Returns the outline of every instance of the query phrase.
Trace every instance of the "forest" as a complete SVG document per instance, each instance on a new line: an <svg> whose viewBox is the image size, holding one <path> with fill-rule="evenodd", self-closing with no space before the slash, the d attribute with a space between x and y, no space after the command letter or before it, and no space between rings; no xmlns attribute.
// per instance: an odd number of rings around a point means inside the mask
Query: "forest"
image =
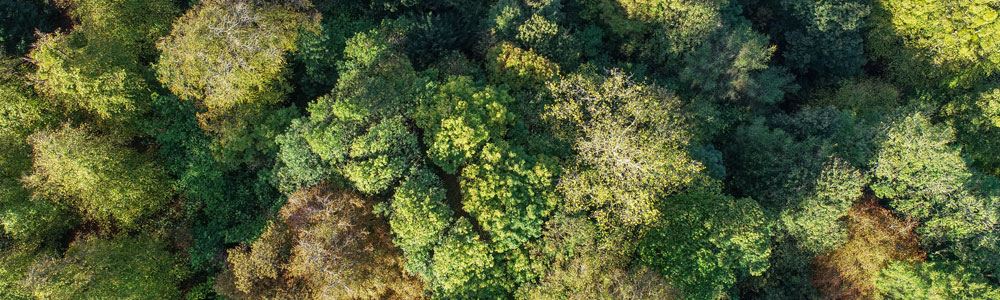
<svg viewBox="0 0 1000 300"><path fill-rule="evenodd" d="M752 299L1000 299L1000 0L0 0L0 299Z"/></svg>

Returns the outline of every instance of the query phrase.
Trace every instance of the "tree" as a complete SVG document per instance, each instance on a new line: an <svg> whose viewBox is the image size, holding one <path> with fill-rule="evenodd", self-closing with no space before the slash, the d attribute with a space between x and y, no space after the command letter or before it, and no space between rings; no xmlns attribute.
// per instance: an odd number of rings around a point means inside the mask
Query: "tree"
<svg viewBox="0 0 1000 300"><path fill-rule="evenodd" d="M149 96L147 65L155 55L154 41L169 30L170 23L178 12L171 1L165 0L144 1L126 0L105 1L83 0L71 2L71 16L78 23L70 33L57 32L44 35L37 42L29 56L39 68L35 75L40 93L60 102L67 109L81 109L90 113L110 127L120 127L115 124L131 124L138 115L146 109L144 98ZM123 131L132 128L115 128Z"/></svg>
<svg viewBox="0 0 1000 300"><path fill-rule="evenodd" d="M431 263L432 281L431 288L437 298L478 298L497 297L506 293L502 286L501 277L496 274L500 270L496 268L494 259L489 246L473 229L469 221L460 217L442 238L440 243L435 249Z"/></svg>
<svg viewBox="0 0 1000 300"><path fill-rule="evenodd" d="M860 172L841 159L834 157L828 162L814 184L813 191L800 202L782 213L781 220L789 234L797 239L799 246L816 254L828 252L834 250L847 240L847 228L839 220L847 215L854 201L861 197L863 189L867 184L867 178L863 177Z"/></svg>
<svg viewBox="0 0 1000 300"><path fill-rule="evenodd" d="M392 202L389 223L392 230L394 244L400 248L407 258L406 269L408 273L420 276L425 282L431 280L430 260L434 249L453 222L451 217L454 213L445 203L446 193L438 177L425 166L415 166L395 191Z"/></svg>
<svg viewBox="0 0 1000 300"><path fill-rule="evenodd" d="M861 67L867 63L862 35L870 9L866 2L854 0L846 1L785 0L780 0L777 6L779 13L771 26L773 35L783 47L782 55L786 64L796 72L815 80L824 80L851 77L861 73Z"/></svg>
<svg viewBox="0 0 1000 300"><path fill-rule="evenodd" d="M176 95L182 99L196 101L209 112L224 112L239 106L272 104L280 101L289 88L284 75L288 72L284 54L295 50L300 29L308 29L313 25L309 18L288 4L260 4L237 0L212 0L203 2L178 19L172 33L157 44L162 53L156 67L158 79Z"/></svg>
<svg viewBox="0 0 1000 300"><path fill-rule="evenodd" d="M524 285L515 293L517 299L672 299L678 297L676 289L669 285L666 279L656 271L645 267L627 268L627 259L608 249L602 249L598 229L592 220L583 217L558 214L547 221L543 239L532 251L533 258L545 269L545 275L539 283Z"/></svg>
<svg viewBox="0 0 1000 300"><path fill-rule="evenodd" d="M914 262L894 262L888 265L880 274L876 282L876 287L886 298L895 299L1000 299L1000 291L979 273L958 263L945 261Z"/></svg>
<svg viewBox="0 0 1000 300"><path fill-rule="evenodd" d="M960 95L949 101L942 109L942 113L950 127L954 128L956 140L963 146L963 153L969 157L973 167L986 173L995 176L1000 176L1000 161L992 154L1000 150L1000 146L997 142L997 135L1000 131L1000 88L989 88L984 91L967 95Z"/></svg>
<svg viewBox="0 0 1000 300"><path fill-rule="evenodd" d="M490 50L488 54L487 69L490 80L494 85L507 84L512 90L527 89L539 89L544 87L547 81L559 76L559 66L531 50L526 51L509 43L501 43Z"/></svg>
<svg viewBox="0 0 1000 300"><path fill-rule="evenodd" d="M625 227L650 224L659 217L658 204L660 197L671 193L690 183L702 167L688 156L686 149L690 137L677 98L668 91L656 86L634 82L630 77L614 69L607 76L574 74L558 82L551 83L549 87L554 103L547 112L549 118L556 123L558 134L574 142L575 158L562 173L558 188L565 196L567 208L571 211L593 210L602 228Z"/></svg>
<svg viewBox="0 0 1000 300"><path fill-rule="evenodd" d="M828 298L866 298L879 299L879 293L876 289L876 281L881 270L892 261L912 262L922 260L923 256L913 230L916 224L898 219L887 210L877 206L869 198L852 208L847 220L849 230L848 241L836 250L817 257L813 271L813 284Z"/></svg>
<svg viewBox="0 0 1000 300"><path fill-rule="evenodd" d="M414 117L418 126L424 129L424 143L428 145L427 156L449 174L454 174L469 161L478 156L479 152L488 141L499 139L505 135L508 127L514 120L514 114L505 107L515 100L503 89L499 90L491 86L482 87L474 85L470 77L453 77L442 85L425 102L420 105Z"/></svg>
<svg viewBox="0 0 1000 300"><path fill-rule="evenodd" d="M553 186L557 170L557 161L553 158L542 155L534 157L524 154L522 150L505 142L486 143L482 149L476 162L465 167L462 172L462 183L463 209L473 216L483 228L490 235L493 249L498 252L502 252L519 248L542 234L542 224L556 204Z"/></svg>
<svg viewBox="0 0 1000 300"><path fill-rule="evenodd" d="M876 23L869 36L869 47L875 56L887 60L894 74L913 86L946 87L969 87L1000 70L1000 44L994 42L1000 32L1000 25L993 21L1000 12L993 2L984 0L934 1L893 0L881 0L876 2L878 8L872 16Z"/></svg>
<svg viewBox="0 0 1000 300"><path fill-rule="evenodd" d="M34 160L32 173L24 179L28 187L32 188L36 196L50 199L73 206L87 218L105 226L116 225L126 229L136 229L145 218L163 208L171 198L172 191L161 167L144 155L126 147L114 137L98 134L85 127L74 127L66 123L56 130L38 132L29 137L29 142L33 148Z"/></svg>
<svg viewBox="0 0 1000 300"><path fill-rule="evenodd" d="M690 84L694 90L714 101L743 101L753 103L758 102L768 104L781 102L785 94L796 91L799 87L791 83L794 78L784 68L768 65L776 48L769 44L767 37L754 31L746 23L728 27L724 30L710 36L708 40L684 55L683 62L684 66L679 75L680 79Z"/></svg>
<svg viewBox="0 0 1000 300"><path fill-rule="evenodd" d="M304 297L312 299L348 298L352 299L421 298L421 284L403 273L403 259L400 252L392 245L388 226L373 213L371 204L345 190L338 190L322 184L294 192L279 213L279 220L271 224L261 238L254 242L249 249L245 246L230 251L229 263L234 277L236 291L227 291L224 284L220 286L225 294L242 299L261 299L279 297Z"/></svg>
<svg viewBox="0 0 1000 300"><path fill-rule="evenodd" d="M593 25L584 27L568 20L573 16L565 11L567 5L560 0L527 1L521 0L498 1L489 8L487 15L482 21L482 26L488 30L491 48L510 42L511 46L529 50L564 68L574 68L582 58L595 56L600 42L600 29ZM497 45L491 44L497 41Z"/></svg>
<svg viewBox="0 0 1000 300"><path fill-rule="evenodd" d="M393 43L403 35L395 25L389 24L365 33L360 33L349 40L342 66L341 79L331 94L318 99L309 105L308 123L301 131L302 137L323 163L336 169L335 175L345 178L361 191L370 194L377 194L395 185L406 173L418 158L418 140L407 121L412 112L422 79L417 76L405 55L400 54L399 45Z"/></svg>
<svg viewBox="0 0 1000 300"><path fill-rule="evenodd" d="M949 145L954 141L953 131L948 127L932 124L922 113L914 113L893 122L886 130L886 139L882 144L872 167L876 180L872 187L873 191L880 197L893 199L891 203L893 208L908 216L924 219L931 216L935 205L943 203L948 196L960 189L965 182L971 176L958 150Z"/></svg>
<svg viewBox="0 0 1000 300"><path fill-rule="evenodd" d="M61 258L42 258L35 262L29 269L23 283L34 297L46 299L99 299L104 298L127 299L160 299L164 297L174 299L181 298L180 283L187 275L187 271L177 256L167 251L162 244L149 237L140 236L136 237L119 237L111 239L101 239L94 237L85 237L73 242Z"/></svg>
<svg viewBox="0 0 1000 300"><path fill-rule="evenodd" d="M624 55L632 56L645 63L657 65L667 62L696 47L712 33L723 25L722 10L730 4L728 0L693 1L689 0L640 0L634 1L593 0L585 2L585 16L601 20L609 28L609 32L623 41L621 49Z"/></svg>
<svg viewBox="0 0 1000 300"><path fill-rule="evenodd" d="M661 203L661 210L665 217L658 220L644 237L638 249L639 258L642 263L660 271L674 287L678 288L685 297L701 299L723 299L728 289L745 276L759 276L769 268L770 244L771 235L763 210L753 199L745 198L737 199L721 193L718 182L690 189L667 199Z"/></svg>
<svg viewBox="0 0 1000 300"><path fill-rule="evenodd" d="M25 188L21 181L23 175L31 171L32 165L31 148L26 142L28 136L33 132L51 125L58 115L48 106L48 102L36 95L27 82L24 73L16 62L4 60L0 77L0 157L4 158L0 163L0 230L17 240L51 240L72 226L77 220L63 208L49 200L31 196L31 191Z"/></svg>

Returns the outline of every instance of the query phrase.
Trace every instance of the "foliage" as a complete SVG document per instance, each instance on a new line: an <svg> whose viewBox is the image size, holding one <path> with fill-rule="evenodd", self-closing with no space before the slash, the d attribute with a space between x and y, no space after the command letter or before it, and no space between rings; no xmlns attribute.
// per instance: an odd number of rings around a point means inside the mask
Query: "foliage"
<svg viewBox="0 0 1000 300"><path fill-rule="evenodd" d="M663 218L647 233L639 247L638 254L642 263L658 270L687 297L702 299L723 299L729 287L742 277L760 275L769 268L770 244L770 232L763 211L754 200L747 198L736 199L721 193L711 186L694 188L662 201L662 213L670 218Z"/></svg>
<svg viewBox="0 0 1000 300"><path fill-rule="evenodd" d="M785 46L782 55L787 65L799 74L805 74L821 80L849 77L857 75L861 72L861 67L867 63L862 35L870 9L868 2L855 0L847 1L785 0L780 0L778 6L780 13L772 30L773 36Z"/></svg>
<svg viewBox="0 0 1000 300"><path fill-rule="evenodd" d="M618 71L612 71L608 76L575 74L548 86L555 101L548 110L548 116L557 123L558 133L575 142L576 157L563 172L557 189L565 195L567 208L572 211L579 211L593 209L600 225L605 227L630 226L650 224L660 216L657 206L659 198L687 185L701 168L700 164L690 158L685 150L689 136L677 98L665 89L635 82L628 76Z"/></svg>
<svg viewBox="0 0 1000 300"><path fill-rule="evenodd" d="M637 56L640 60L656 64L662 63L696 47L710 34L723 25L721 10L731 2L727 0L696 1L686 0L591 0L585 2L587 13L604 22L611 33L625 40L620 50L624 54Z"/></svg>
<svg viewBox="0 0 1000 300"><path fill-rule="evenodd" d="M17 66L11 66L14 61L3 61L4 73L0 79L0 156L5 157L0 162L0 214L0 226L4 232L14 238L22 240L41 239L52 239L73 226L75 221L67 211L51 201L38 197L32 197L31 192L22 185L21 176L31 171L32 165L31 147L25 142L33 131L52 125L56 115L45 100L37 95L25 82L24 74L18 71Z"/></svg>
<svg viewBox="0 0 1000 300"><path fill-rule="evenodd" d="M849 228L848 241L833 252L821 255L816 260L813 277L813 284L828 297L837 297L881 299L881 294L875 289L880 271L891 262L896 261L908 262L922 260L923 255L913 232L914 223L897 219L888 210L876 206L868 200L859 203L852 208L848 216L847 223Z"/></svg>
<svg viewBox="0 0 1000 300"><path fill-rule="evenodd" d="M421 276L426 281L430 280L429 262L434 249L452 222L453 211L444 203L446 195L439 178L426 167L414 167L411 172L394 192L389 222L393 235L393 243L401 249L407 258L406 267L407 272Z"/></svg>
<svg viewBox="0 0 1000 300"><path fill-rule="evenodd" d="M547 222L542 244L532 250L537 260L545 263L547 272L543 280L536 285L526 285L521 287L516 294L518 299L669 299L677 297L676 290L669 285L664 277L657 272L644 267L626 268L625 259L606 249L601 249L599 241L599 232L596 225L592 221L585 218L562 215L555 215Z"/></svg>
<svg viewBox="0 0 1000 300"><path fill-rule="evenodd" d="M959 264L947 262L932 261L915 263L895 262L890 264L880 275L876 283L878 290L890 299L1000 299L1000 290L990 285L982 275Z"/></svg>
<svg viewBox="0 0 1000 300"><path fill-rule="evenodd" d="M542 224L556 203L553 186L556 171L556 160L543 155L532 157L525 154L518 148L503 142L488 143L483 147L476 163L466 166L462 172L463 209L473 216L490 236L495 250L500 252L515 249L542 235Z"/></svg>
<svg viewBox="0 0 1000 300"><path fill-rule="evenodd" d="M971 176L958 150L949 145L954 139L953 132L949 127L932 125L922 113L914 113L892 123L886 130L886 140L881 146L872 169L877 181L872 187L873 191L881 197L893 199L892 207L908 216L919 218L929 217L932 212L934 203L939 203L960 188L965 181Z"/></svg>
<svg viewBox="0 0 1000 300"><path fill-rule="evenodd" d="M65 123L60 129L35 133L29 139L34 155L32 174L24 179L38 197L43 197L73 206L87 218L105 226L115 225L128 229L136 228L147 217L163 208L174 192L165 184L167 180L161 167L141 154L127 148L113 137L98 134L85 127L74 127Z"/></svg>
<svg viewBox="0 0 1000 300"><path fill-rule="evenodd" d="M1000 176L1000 161L992 154L1000 150L1000 146L997 142L996 136L1000 131L1000 88L994 88L970 95L961 95L950 101L944 106L942 114L947 118L947 122L955 131L956 140L963 145L963 152L979 170L995 176Z"/></svg>
<svg viewBox="0 0 1000 300"><path fill-rule="evenodd" d="M179 19L170 35L157 44L162 53L156 67L158 79L172 92L182 99L196 101L210 112L223 112L240 105L259 105L278 102L288 89L284 76L287 71L284 53L295 49L300 27L311 25L307 18L289 5L258 5L244 1L212 0L202 2Z"/></svg>
<svg viewBox="0 0 1000 300"><path fill-rule="evenodd" d="M145 110L143 98L148 96L150 87L146 81L150 78L146 66L155 54L154 41L169 30L170 23L178 13L172 2L165 0L143 1L120 0L110 1L85 0L72 2L72 16L76 24L72 32L56 32L44 35L36 43L28 57L39 67L35 75L41 93L59 102L67 109L81 109L110 124L130 124L139 113Z"/></svg>
<svg viewBox="0 0 1000 300"><path fill-rule="evenodd" d="M539 55L532 50L524 50L509 43L502 43L490 50L487 56L491 58L487 63L487 71L493 84L506 84L512 89L536 89L544 87L545 83L559 75L559 66L551 62L543 56Z"/></svg>
<svg viewBox="0 0 1000 300"><path fill-rule="evenodd" d="M680 79L689 83L695 90L713 100L721 100L736 101L741 100L771 104L781 102L785 94L793 92L799 88L790 82L794 79L784 68L768 65L776 48L769 44L767 37L755 32L747 25L743 24L711 38L700 46L695 48L683 58L685 67L679 73Z"/></svg>
<svg viewBox="0 0 1000 300"><path fill-rule="evenodd" d="M993 21L998 17L998 9L993 2L984 0L936 1L891 0L876 1L881 11L873 17L879 24L869 36L874 54L878 57L887 59L896 72L900 73L901 77L912 76L906 72L918 71L928 75L929 82L913 82L921 79L911 79L911 83L934 87L940 82L943 86L954 87L968 87L983 80L996 72L1000 66L1000 45L995 42L1000 29L1000 25ZM905 51L899 51L899 47L904 47Z"/></svg>
<svg viewBox="0 0 1000 300"><path fill-rule="evenodd" d="M34 297L46 299L94 299L105 298L128 299L145 299L180 298L179 282L186 276L187 271L176 256L167 251L162 244L149 237L138 236L103 239L92 237L86 237L74 242L62 257L53 257L41 258L31 266L22 282Z"/></svg>
<svg viewBox="0 0 1000 300"><path fill-rule="evenodd" d="M322 163L336 168L336 174L344 177L363 193L376 194L388 189L407 172L416 160L418 141L405 117L410 115L420 82L405 56L398 52L398 45L391 44L387 37L398 37L401 33L394 27L388 26L361 33L349 40L345 54L347 58L341 65L341 79L331 94L320 98L309 105L308 123L300 129L302 137Z"/></svg>
<svg viewBox="0 0 1000 300"><path fill-rule="evenodd" d="M428 145L427 156L436 164L449 174L454 174L470 160L476 157L487 141L502 137L514 119L514 114L506 109L506 105L514 101L503 88L499 90L491 86L481 87L474 85L469 77L453 77L442 85L419 107L414 117L418 126L424 129L424 143Z"/></svg>
<svg viewBox="0 0 1000 300"><path fill-rule="evenodd" d="M228 282L220 282L219 286L227 296L239 299L265 299L289 297L315 299L346 298L357 299L420 298L420 283L403 274L403 260L399 252L391 243L388 228L384 222L372 213L371 204L348 191L319 185L295 191L279 212L280 216L252 246L230 250L229 262L237 289L229 292L225 288Z"/></svg>
<svg viewBox="0 0 1000 300"><path fill-rule="evenodd" d="M799 203L783 213L781 219L787 231L798 240L800 247L807 249L815 253L823 253L834 250L847 240L847 230L839 221L847 214L854 201L860 198L868 180L860 172L839 158L833 158L827 164L814 185L814 191Z"/></svg>

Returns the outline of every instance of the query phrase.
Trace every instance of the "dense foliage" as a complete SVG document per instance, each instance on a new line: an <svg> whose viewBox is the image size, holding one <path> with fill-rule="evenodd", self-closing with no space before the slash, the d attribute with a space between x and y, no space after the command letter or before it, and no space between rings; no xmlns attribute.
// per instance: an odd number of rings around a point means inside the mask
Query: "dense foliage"
<svg viewBox="0 0 1000 300"><path fill-rule="evenodd" d="M147 0L0 0L0 299L1000 299L1000 6L993 0Z"/></svg>

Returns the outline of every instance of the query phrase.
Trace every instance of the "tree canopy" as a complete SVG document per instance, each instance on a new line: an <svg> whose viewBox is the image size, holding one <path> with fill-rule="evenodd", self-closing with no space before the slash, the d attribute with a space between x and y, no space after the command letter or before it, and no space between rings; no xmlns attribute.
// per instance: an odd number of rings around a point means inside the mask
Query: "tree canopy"
<svg viewBox="0 0 1000 300"><path fill-rule="evenodd" d="M1000 71L997 0L203 0L0 0L0 299L708 299L1000 299Z"/></svg>

